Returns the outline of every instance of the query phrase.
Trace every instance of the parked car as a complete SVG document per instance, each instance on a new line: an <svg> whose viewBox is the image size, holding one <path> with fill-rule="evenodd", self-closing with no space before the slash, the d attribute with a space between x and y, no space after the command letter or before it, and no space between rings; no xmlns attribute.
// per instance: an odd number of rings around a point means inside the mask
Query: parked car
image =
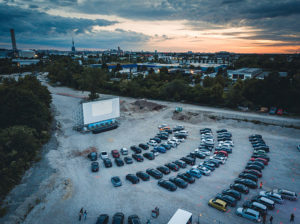
<svg viewBox="0 0 300 224"><path fill-rule="evenodd" d="M161 146L165 148L166 150L170 150L171 148L172 147L168 144L164 144L164 143L159 146Z"/></svg>
<svg viewBox="0 0 300 224"><path fill-rule="evenodd" d="M136 184L139 183L139 179L136 175L132 174L127 174L126 176L126 180L130 181L132 184Z"/></svg>
<svg viewBox="0 0 300 224"><path fill-rule="evenodd" d="M249 169L246 169L242 172L247 173L249 173L257 176L258 177L262 177L262 173L261 172L257 170L251 169L247 170Z"/></svg>
<svg viewBox="0 0 300 224"><path fill-rule="evenodd" d="M261 217L259 212L249 208L241 208L241 207L237 209L236 212L237 215L248 219L256 222L261 222Z"/></svg>
<svg viewBox="0 0 300 224"><path fill-rule="evenodd" d="M244 208L248 208L258 211L262 216L267 214L267 207L263 204L259 203L255 201L254 202L248 201L246 201L243 205Z"/></svg>
<svg viewBox="0 0 300 224"><path fill-rule="evenodd" d="M161 139L160 138L154 137L155 138L150 138L150 140L154 140L156 143L161 143Z"/></svg>
<svg viewBox="0 0 300 224"><path fill-rule="evenodd" d="M190 155L194 156L194 158L204 159L206 156L205 154L198 152L191 152Z"/></svg>
<svg viewBox="0 0 300 224"><path fill-rule="evenodd" d="M246 164L249 165L254 165L258 166L262 169L264 169L264 164L262 162L256 161L250 161Z"/></svg>
<svg viewBox="0 0 300 224"><path fill-rule="evenodd" d="M280 194L275 193L271 191L260 191L259 195L270 199L274 201L276 203L282 204L283 202L283 200Z"/></svg>
<svg viewBox="0 0 300 224"><path fill-rule="evenodd" d="M104 159L103 158L104 166L107 168L112 167L112 163L110 159L108 158Z"/></svg>
<svg viewBox="0 0 300 224"><path fill-rule="evenodd" d="M269 163L270 159L267 155L257 154L253 153L252 156L252 158L261 158L266 159Z"/></svg>
<svg viewBox="0 0 300 224"><path fill-rule="evenodd" d="M124 224L124 219L125 217L123 213L119 212L117 213L115 213L112 219L112 224Z"/></svg>
<svg viewBox="0 0 300 224"><path fill-rule="evenodd" d="M282 198L284 199L293 200L297 200L297 194L294 192L288 190L282 189L274 189L273 192L278 194L281 195Z"/></svg>
<svg viewBox="0 0 300 224"><path fill-rule="evenodd" d="M190 175L199 179L199 177L200 179L202 175L201 172L197 169L190 169L192 170L188 170L186 173L190 174Z"/></svg>
<svg viewBox="0 0 300 224"><path fill-rule="evenodd" d="M168 163L164 165L170 169L170 170L175 171L175 172L179 170L179 166L174 163Z"/></svg>
<svg viewBox="0 0 300 224"><path fill-rule="evenodd" d="M98 156L97 152L92 152L88 154L88 158L92 161L96 161L98 157Z"/></svg>
<svg viewBox="0 0 300 224"><path fill-rule="evenodd" d="M113 158L119 158L120 156L119 151L117 150L112 150L111 153Z"/></svg>
<svg viewBox="0 0 300 224"><path fill-rule="evenodd" d="M166 153L166 149L164 147L160 146L156 146L155 148L154 146L154 150L160 153Z"/></svg>
<svg viewBox="0 0 300 224"><path fill-rule="evenodd" d="M130 215L128 218L128 224L141 224L141 222L138 216L136 215Z"/></svg>
<svg viewBox="0 0 300 224"><path fill-rule="evenodd" d="M257 182L258 178L257 176L249 173L247 173L243 172L239 174L239 177L245 179L249 179L253 181Z"/></svg>
<svg viewBox="0 0 300 224"><path fill-rule="evenodd" d="M177 177L182 179L187 182L190 183L190 184L195 182L195 178L190 175L186 173L179 173L177 176Z"/></svg>
<svg viewBox="0 0 300 224"><path fill-rule="evenodd" d="M132 164L133 163L133 159L127 156L123 158L125 159L124 160L126 164Z"/></svg>
<svg viewBox="0 0 300 224"><path fill-rule="evenodd" d="M198 168L197 169L201 172L202 175L209 176L211 174L211 170L210 170L204 166L200 165L196 167Z"/></svg>
<svg viewBox="0 0 300 224"><path fill-rule="evenodd" d="M256 182L253 181L249 179L236 178L234 181L235 183L242 184L250 188L253 188L254 189L258 187Z"/></svg>
<svg viewBox="0 0 300 224"><path fill-rule="evenodd" d="M138 162L143 162L144 160L144 158L139 154L132 154L132 158L136 160Z"/></svg>
<svg viewBox="0 0 300 224"><path fill-rule="evenodd" d="M162 140L167 140L168 138L168 136L163 134L158 134L154 137L161 139Z"/></svg>
<svg viewBox="0 0 300 224"><path fill-rule="evenodd" d="M255 196L253 197L252 197L251 201L253 202L255 201L265 205L268 209L273 210L275 206L275 202L272 200L265 197L259 196Z"/></svg>
<svg viewBox="0 0 300 224"><path fill-rule="evenodd" d="M114 187L117 187L122 186L122 183L119 177L117 176L115 176L111 178L111 181Z"/></svg>
<svg viewBox="0 0 300 224"><path fill-rule="evenodd" d="M161 173L165 174L165 175L170 173L171 172L169 168L165 166L158 166L156 169L160 171Z"/></svg>
<svg viewBox="0 0 300 224"><path fill-rule="evenodd" d="M228 195L235 198L235 199L240 200L241 198L241 193L233 189L226 189L228 190L224 190L223 189L222 194Z"/></svg>
<svg viewBox="0 0 300 224"><path fill-rule="evenodd" d="M250 160L253 161L257 161L261 162L265 165L268 165L268 161L266 159L260 158L254 158L252 156Z"/></svg>
<svg viewBox="0 0 300 224"><path fill-rule="evenodd" d="M101 159L107 159L108 157L108 153L104 151L103 150L100 154Z"/></svg>
<svg viewBox="0 0 300 224"><path fill-rule="evenodd" d="M170 191L176 191L177 187L175 184L170 181L166 180L162 180L164 179L158 181L158 185Z"/></svg>
<svg viewBox="0 0 300 224"><path fill-rule="evenodd" d="M181 157L183 158L179 159L190 165L195 165L195 159L190 158L186 157Z"/></svg>
<svg viewBox="0 0 300 224"><path fill-rule="evenodd" d="M120 158L115 158L115 162L118 167L123 166L124 166L124 163L122 159Z"/></svg>
<svg viewBox="0 0 300 224"><path fill-rule="evenodd" d="M235 207L237 202L237 201L238 200L233 197L225 194L217 194L215 197L215 199L219 199L226 202L227 204L228 205L232 207Z"/></svg>
<svg viewBox="0 0 300 224"><path fill-rule="evenodd" d="M142 152L142 149L139 147L134 145L129 148L133 151L134 151L135 154L138 154Z"/></svg>
<svg viewBox="0 0 300 224"><path fill-rule="evenodd" d="M99 163L97 162L92 162L91 164L91 168L92 172L98 172L99 170Z"/></svg>
<svg viewBox="0 0 300 224"><path fill-rule="evenodd" d="M226 202L219 199L213 199L209 200L209 201L208 205L217 209L221 211L226 212L227 210L227 204Z"/></svg>
<svg viewBox="0 0 300 224"><path fill-rule="evenodd" d="M215 151L214 154L217 154L222 155L228 157L228 153L226 151L222 150L220 151Z"/></svg>
<svg viewBox="0 0 300 224"><path fill-rule="evenodd" d="M173 162L181 168L186 168L187 164L184 162L180 160L177 160Z"/></svg>
<svg viewBox="0 0 300 224"><path fill-rule="evenodd" d="M109 220L109 216L106 214L103 214L99 215L97 219L96 224L108 224Z"/></svg>
<svg viewBox="0 0 300 224"><path fill-rule="evenodd" d="M155 157L159 156L160 153L153 149L154 150L149 151L153 153Z"/></svg>
<svg viewBox="0 0 300 224"><path fill-rule="evenodd" d="M153 140L149 140L151 141L147 142L147 144L153 146L157 146L157 142Z"/></svg>
<svg viewBox="0 0 300 224"><path fill-rule="evenodd" d="M168 179L170 180L169 181L173 182L177 187L182 188L186 188L188 185L188 183L182 179L177 177L172 177Z"/></svg>
<svg viewBox="0 0 300 224"><path fill-rule="evenodd" d="M146 170L146 173L155 178L156 179L161 179L163 176L163 174L159 171L155 169L151 168L150 168Z"/></svg>
<svg viewBox="0 0 300 224"><path fill-rule="evenodd" d="M277 110L277 108L275 107L271 107L269 111L270 116L271 115L275 115Z"/></svg>
<svg viewBox="0 0 300 224"><path fill-rule="evenodd" d="M122 155L128 155L128 149L126 148L121 148L121 150L120 151Z"/></svg>
<svg viewBox="0 0 300 224"><path fill-rule="evenodd" d="M249 169L256 170L261 172L262 170L260 166L254 165L248 165L244 168L247 169Z"/></svg>
<svg viewBox="0 0 300 224"><path fill-rule="evenodd" d="M150 178L150 176L146 173L142 171L138 171L136 174L136 176L143 180L144 181L148 181Z"/></svg>
<svg viewBox="0 0 300 224"><path fill-rule="evenodd" d="M155 158L155 156L153 152L147 152L143 154L144 157L150 160L154 160Z"/></svg>
<svg viewBox="0 0 300 224"><path fill-rule="evenodd" d="M246 186L242 184L234 183L236 184L232 184L231 183L230 188L242 193L247 194L249 193L249 188Z"/></svg>
<svg viewBox="0 0 300 224"><path fill-rule="evenodd" d="M140 142L139 147L142 148L144 150L148 150L149 148L149 146L147 144L141 143Z"/></svg>

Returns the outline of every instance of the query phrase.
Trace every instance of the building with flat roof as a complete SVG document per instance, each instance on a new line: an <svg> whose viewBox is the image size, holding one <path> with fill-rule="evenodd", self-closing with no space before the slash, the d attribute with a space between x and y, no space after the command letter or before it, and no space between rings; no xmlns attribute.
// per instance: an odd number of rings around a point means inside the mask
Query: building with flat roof
<svg viewBox="0 0 300 224"><path fill-rule="evenodd" d="M262 73L262 69L258 68L240 68L242 69L233 70L229 70L227 71L228 75L228 79L229 78L235 81L238 79L244 80L247 79L254 78L260 74Z"/></svg>

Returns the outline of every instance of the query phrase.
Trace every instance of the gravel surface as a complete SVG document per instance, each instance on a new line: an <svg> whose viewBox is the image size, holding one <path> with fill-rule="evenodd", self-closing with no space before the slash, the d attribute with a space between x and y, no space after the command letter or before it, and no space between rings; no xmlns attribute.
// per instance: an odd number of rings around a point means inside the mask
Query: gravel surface
<svg viewBox="0 0 300 224"><path fill-rule="evenodd" d="M130 214L137 214L144 224L150 218L152 209L157 206L160 208L160 216L156 219L151 219L151 223L166 223L179 207L193 213L194 221L197 221L197 216L201 214L200 223L252 223L234 214L236 208L231 208L226 214L207 206L209 199L229 186L243 169L251 155L252 148L247 136L255 133L262 134L265 141L270 147L270 164L263 171L263 189L268 190L274 188L286 188L300 194L300 153L295 146L300 143L300 130L270 125L257 125L252 123L233 120L214 120L204 115L199 116L196 120L184 121L172 120L173 112L176 106L182 106L184 111L190 111L200 113L210 108L184 104L155 101L152 101L167 106L159 111L121 111L120 127L114 130L98 134L82 134L72 130L74 113L81 99L54 94L57 93L67 93L82 96L88 94L62 87L48 87L53 94L53 103L56 108L56 119L61 125L61 130L56 132L58 144L57 150L50 150L46 156L52 169L56 170L55 174L40 186L39 192L48 192L31 210L23 222L28 224L39 223L78 223L78 214L81 207L87 210L88 216L85 223L95 223L98 215L105 213L111 217L115 212L123 212L127 218ZM217 129L226 128L232 133L235 144L233 151L225 165L213 172L211 176L204 176L186 189L178 189L174 192L170 192L158 186L156 180L152 178L148 181L133 185L125 179L126 174L153 168L178 159L195 149L200 143L199 129L205 127L212 128L215 137ZM189 132L189 136L186 142L151 161L145 159L144 163L135 163L118 168L114 163L112 168L104 168L102 161L98 160L101 164L100 170L97 174L90 171L90 161L84 156L78 156L78 152L82 152L89 147L96 147L99 151L109 151L146 142L158 132L157 126L163 123L168 124L172 127L176 125L184 125ZM296 223L300 221L300 216L296 214L300 209L300 202L285 201L283 205L277 205L274 211L268 213L274 217L273 223L287 223L292 212L296 215ZM120 176L124 186L115 189L110 181L111 176ZM235 114L242 116L248 116L243 113L217 109L211 109L212 113ZM251 190L249 195L244 195L238 205L239 206L248 198L258 193L260 190ZM14 223L20 219L20 216L11 216L5 223ZM136 99L120 97L127 104L132 103ZM174 171L170 173L165 178L177 175ZM270 119L281 120L286 118L271 117ZM256 118L264 118L264 116L252 114ZM287 122L292 122L291 118L287 118ZM295 123L300 121L294 118ZM201 162L197 158L197 163Z"/></svg>

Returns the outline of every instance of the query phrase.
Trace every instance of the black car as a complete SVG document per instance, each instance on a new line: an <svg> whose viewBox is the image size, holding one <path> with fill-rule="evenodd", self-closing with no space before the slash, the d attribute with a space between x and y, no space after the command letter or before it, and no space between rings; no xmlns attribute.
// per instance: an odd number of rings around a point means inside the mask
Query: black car
<svg viewBox="0 0 300 224"><path fill-rule="evenodd" d="M209 163L213 163L215 166L216 167L218 168L220 165L221 164L223 163L219 160L211 159L210 159L206 161Z"/></svg>
<svg viewBox="0 0 300 224"><path fill-rule="evenodd" d="M176 191L177 188L175 184L170 181L166 180L159 180L158 183L158 185L170 191Z"/></svg>
<svg viewBox="0 0 300 224"><path fill-rule="evenodd" d="M127 176L126 174L126 179L130 181L132 184L136 184L139 183L139 178L133 174L128 174Z"/></svg>
<svg viewBox="0 0 300 224"><path fill-rule="evenodd" d="M167 144L161 144L160 146L164 147L166 150L170 150L171 148L171 146Z"/></svg>
<svg viewBox="0 0 300 224"><path fill-rule="evenodd" d="M239 177L245 179L249 179L253 181L257 182L258 178L257 176L249 173L247 173L243 172L239 174Z"/></svg>
<svg viewBox="0 0 300 224"><path fill-rule="evenodd" d="M122 186L122 182L118 176L115 176L111 178L111 181L114 187L118 187Z"/></svg>
<svg viewBox="0 0 300 224"><path fill-rule="evenodd" d="M158 170L164 174L165 174L165 175L170 173L170 169L168 167L164 166L160 166L156 168Z"/></svg>
<svg viewBox="0 0 300 224"><path fill-rule="evenodd" d="M245 202L244 202L243 206L244 208L248 208L258 211L262 216L267 214L267 209L265 206L266 209L264 209L260 206L255 206L257 205L253 202L247 201ZM258 201L257 203L259 203Z"/></svg>
<svg viewBox="0 0 300 224"><path fill-rule="evenodd" d="M204 166L208 169L212 171L214 171L216 166L215 165L214 163L208 161L204 161L203 163L203 167Z"/></svg>
<svg viewBox="0 0 300 224"><path fill-rule="evenodd" d="M182 179L177 177L172 177L168 179L170 180L169 181L173 182L174 184L180 188L186 188L188 185L188 183Z"/></svg>
<svg viewBox="0 0 300 224"><path fill-rule="evenodd" d="M91 164L91 168L92 172L98 172L99 170L99 163L97 162L92 162Z"/></svg>
<svg viewBox="0 0 300 224"><path fill-rule="evenodd" d="M242 193L248 194L249 192L249 188L246 186L242 184L234 183L236 184L232 184L231 183L230 188Z"/></svg>
<svg viewBox="0 0 300 224"><path fill-rule="evenodd" d="M179 170L179 166L174 163L168 163L164 165L173 171L175 171L175 172Z"/></svg>
<svg viewBox="0 0 300 224"><path fill-rule="evenodd" d="M123 166L124 166L124 163L122 159L120 158L115 158L115 162L118 167Z"/></svg>
<svg viewBox="0 0 300 224"><path fill-rule="evenodd" d="M132 154L132 157L138 162L143 162L144 160L144 159L141 155L137 154Z"/></svg>
<svg viewBox="0 0 300 224"><path fill-rule="evenodd" d="M188 134L182 133L176 133L174 136L177 138L182 139L182 138L186 139L188 136Z"/></svg>
<svg viewBox="0 0 300 224"><path fill-rule="evenodd" d="M92 161L96 161L98 157L98 156L97 152L92 152L88 154L88 158Z"/></svg>
<svg viewBox="0 0 300 224"><path fill-rule="evenodd" d="M172 134L174 132L170 129L165 129L164 131L170 134Z"/></svg>
<svg viewBox="0 0 300 224"><path fill-rule="evenodd" d="M244 168L248 169L252 169L257 170L261 172L262 170L260 166L254 165L248 165Z"/></svg>
<svg viewBox="0 0 300 224"><path fill-rule="evenodd" d="M177 176L177 177L182 179L187 182L191 184L195 182L195 178L190 175L186 173L179 173Z"/></svg>
<svg viewBox="0 0 300 224"><path fill-rule="evenodd" d="M181 160L190 165L195 165L195 159L187 157L183 157L179 160Z"/></svg>
<svg viewBox="0 0 300 224"><path fill-rule="evenodd" d="M238 178L234 180L235 183L242 184L250 188L254 188L253 189L257 188L257 183L249 179L246 179Z"/></svg>
<svg viewBox="0 0 300 224"><path fill-rule="evenodd" d="M238 200L233 197L225 194L217 194L215 198L215 199L219 199L225 201L229 206L234 207L236 206L237 201Z"/></svg>
<svg viewBox="0 0 300 224"><path fill-rule="evenodd" d="M200 159L204 159L206 157L203 153L197 152L193 152L189 154L194 154L195 157Z"/></svg>
<svg viewBox="0 0 300 224"><path fill-rule="evenodd" d="M138 216L136 215L130 215L128 218L128 224L141 224L141 222Z"/></svg>
<svg viewBox="0 0 300 224"><path fill-rule="evenodd" d="M256 161L250 161L246 164L249 165L254 165L258 166L262 169L264 169L264 164L262 162Z"/></svg>
<svg viewBox="0 0 300 224"><path fill-rule="evenodd" d="M157 143L161 143L161 139L156 137L152 138L149 139L152 140L153 140L157 142Z"/></svg>
<svg viewBox="0 0 300 224"><path fill-rule="evenodd" d="M223 189L222 194L225 194L235 198L235 199L240 200L241 198L241 193L235 190L231 189L226 189L228 190L224 190Z"/></svg>
<svg viewBox="0 0 300 224"><path fill-rule="evenodd" d="M270 159L268 156L261 154L253 153L252 156L254 158L261 158L266 159L269 163Z"/></svg>
<svg viewBox="0 0 300 224"><path fill-rule="evenodd" d="M187 164L184 162L180 160L177 160L173 162L181 168L186 168Z"/></svg>
<svg viewBox="0 0 300 224"><path fill-rule="evenodd" d="M134 145L135 146L132 146L129 148L137 154L141 153L142 151L143 150L139 147Z"/></svg>
<svg viewBox="0 0 300 224"><path fill-rule="evenodd" d="M146 172L148 174L156 179L161 179L163 176L163 174L159 171L155 169L149 168L151 169L147 169Z"/></svg>
<svg viewBox="0 0 300 224"><path fill-rule="evenodd" d="M167 140L168 138L168 136L162 134L158 134L154 137L161 139L162 140Z"/></svg>
<svg viewBox="0 0 300 224"><path fill-rule="evenodd" d="M119 212L117 213L115 213L112 219L112 224L124 224L124 217L125 217L123 213Z"/></svg>
<svg viewBox="0 0 300 224"><path fill-rule="evenodd" d="M145 150L148 150L149 148L150 147L146 144L143 143L139 144L139 147Z"/></svg>
<svg viewBox="0 0 300 224"><path fill-rule="evenodd" d="M108 158L104 158L106 159L103 159L104 166L107 168L112 167L112 163L110 159Z"/></svg>
<svg viewBox="0 0 300 224"><path fill-rule="evenodd" d="M133 159L129 157L125 156L127 157L124 157L124 160L126 164L132 164L133 163Z"/></svg>
<svg viewBox="0 0 300 224"><path fill-rule="evenodd" d="M150 160L154 160L155 158L155 156L153 152L146 152L148 153L145 153L142 155L146 158Z"/></svg>
<svg viewBox="0 0 300 224"><path fill-rule="evenodd" d="M108 224L109 218L110 217L106 214L101 214L97 219L96 224Z"/></svg>
<svg viewBox="0 0 300 224"><path fill-rule="evenodd" d="M150 176L146 173L142 171L140 171L136 173L136 176L143 180L144 181L148 181L150 178Z"/></svg>

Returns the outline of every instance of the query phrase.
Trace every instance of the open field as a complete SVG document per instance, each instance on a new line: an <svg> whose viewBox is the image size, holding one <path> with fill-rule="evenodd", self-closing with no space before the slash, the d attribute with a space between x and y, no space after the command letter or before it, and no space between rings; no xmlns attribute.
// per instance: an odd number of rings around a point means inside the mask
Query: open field
<svg viewBox="0 0 300 224"><path fill-rule="evenodd" d="M48 179L42 182L37 195L40 200L30 211L23 223L31 224L36 223L76 223L78 219L78 212L82 206L88 211L88 217L86 223L95 223L98 214L108 213L110 217L117 212L123 212L127 218L130 214L137 214L144 224L150 217L151 211L157 205L160 209L160 216L156 219L151 219L151 223L166 223L177 209L181 208L193 212L194 222L197 221L197 216L201 214L200 223L252 223L234 214L236 208L232 208L227 213L223 213L207 206L209 199L229 186L244 168L252 153L252 148L247 136L254 133L261 134L270 148L270 163L263 171L263 189L268 190L274 188L287 188L300 194L300 153L295 146L300 143L300 130L270 125L255 124L251 122L240 121L228 119L214 119L205 113L223 116L229 114L241 117L241 113L190 105L155 101L167 107L159 111L133 110L131 105L136 99L120 97L123 102L120 121L120 127L114 130L95 135L91 134L80 134L72 129L74 112L81 99L57 94L53 94L53 104L56 110L56 120L60 123L60 127L55 133L58 143L58 148L50 150L46 155L51 168L56 170ZM124 179L126 174L153 168L178 159L197 148L200 140L199 129L205 127L212 128L215 138L217 129L226 128L232 133L235 146L226 164L217 169L208 177L204 176L186 189L178 189L174 192L170 192L158 186L157 181L153 178L148 182L141 182L137 185L133 185ZM99 173L90 173L90 161L79 153L90 147L96 147L99 151L109 151L146 142L158 132L157 126L163 123L168 124L172 127L176 125L184 125L189 132L189 136L186 142L151 161L145 159L143 163L135 163L118 168L114 163L112 168L104 168L102 161ZM273 223L288 223L290 213L294 213L296 217L296 223L300 223L300 202L285 201L283 205L276 205L275 210L268 213L274 217ZM247 116L247 114L243 116L259 120L268 120L299 124L299 120L295 119L272 117L255 114ZM176 120L172 119L175 106L183 106L184 113L188 111L192 113L191 117L183 120ZM52 93L65 93L81 96L87 94L65 88L59 87L48 87ZM124 186L115 189L109 179L116 175L121 177ZM7 217L5 223L15 223L16 220L20 220L21 210L18 215ZM260 190L251 190L249 195L244 195L238 206L242 204L246 199L258 193ZM172 172L166 178L177 175ZM197 159L197 164L201 161Z"/></svg>

